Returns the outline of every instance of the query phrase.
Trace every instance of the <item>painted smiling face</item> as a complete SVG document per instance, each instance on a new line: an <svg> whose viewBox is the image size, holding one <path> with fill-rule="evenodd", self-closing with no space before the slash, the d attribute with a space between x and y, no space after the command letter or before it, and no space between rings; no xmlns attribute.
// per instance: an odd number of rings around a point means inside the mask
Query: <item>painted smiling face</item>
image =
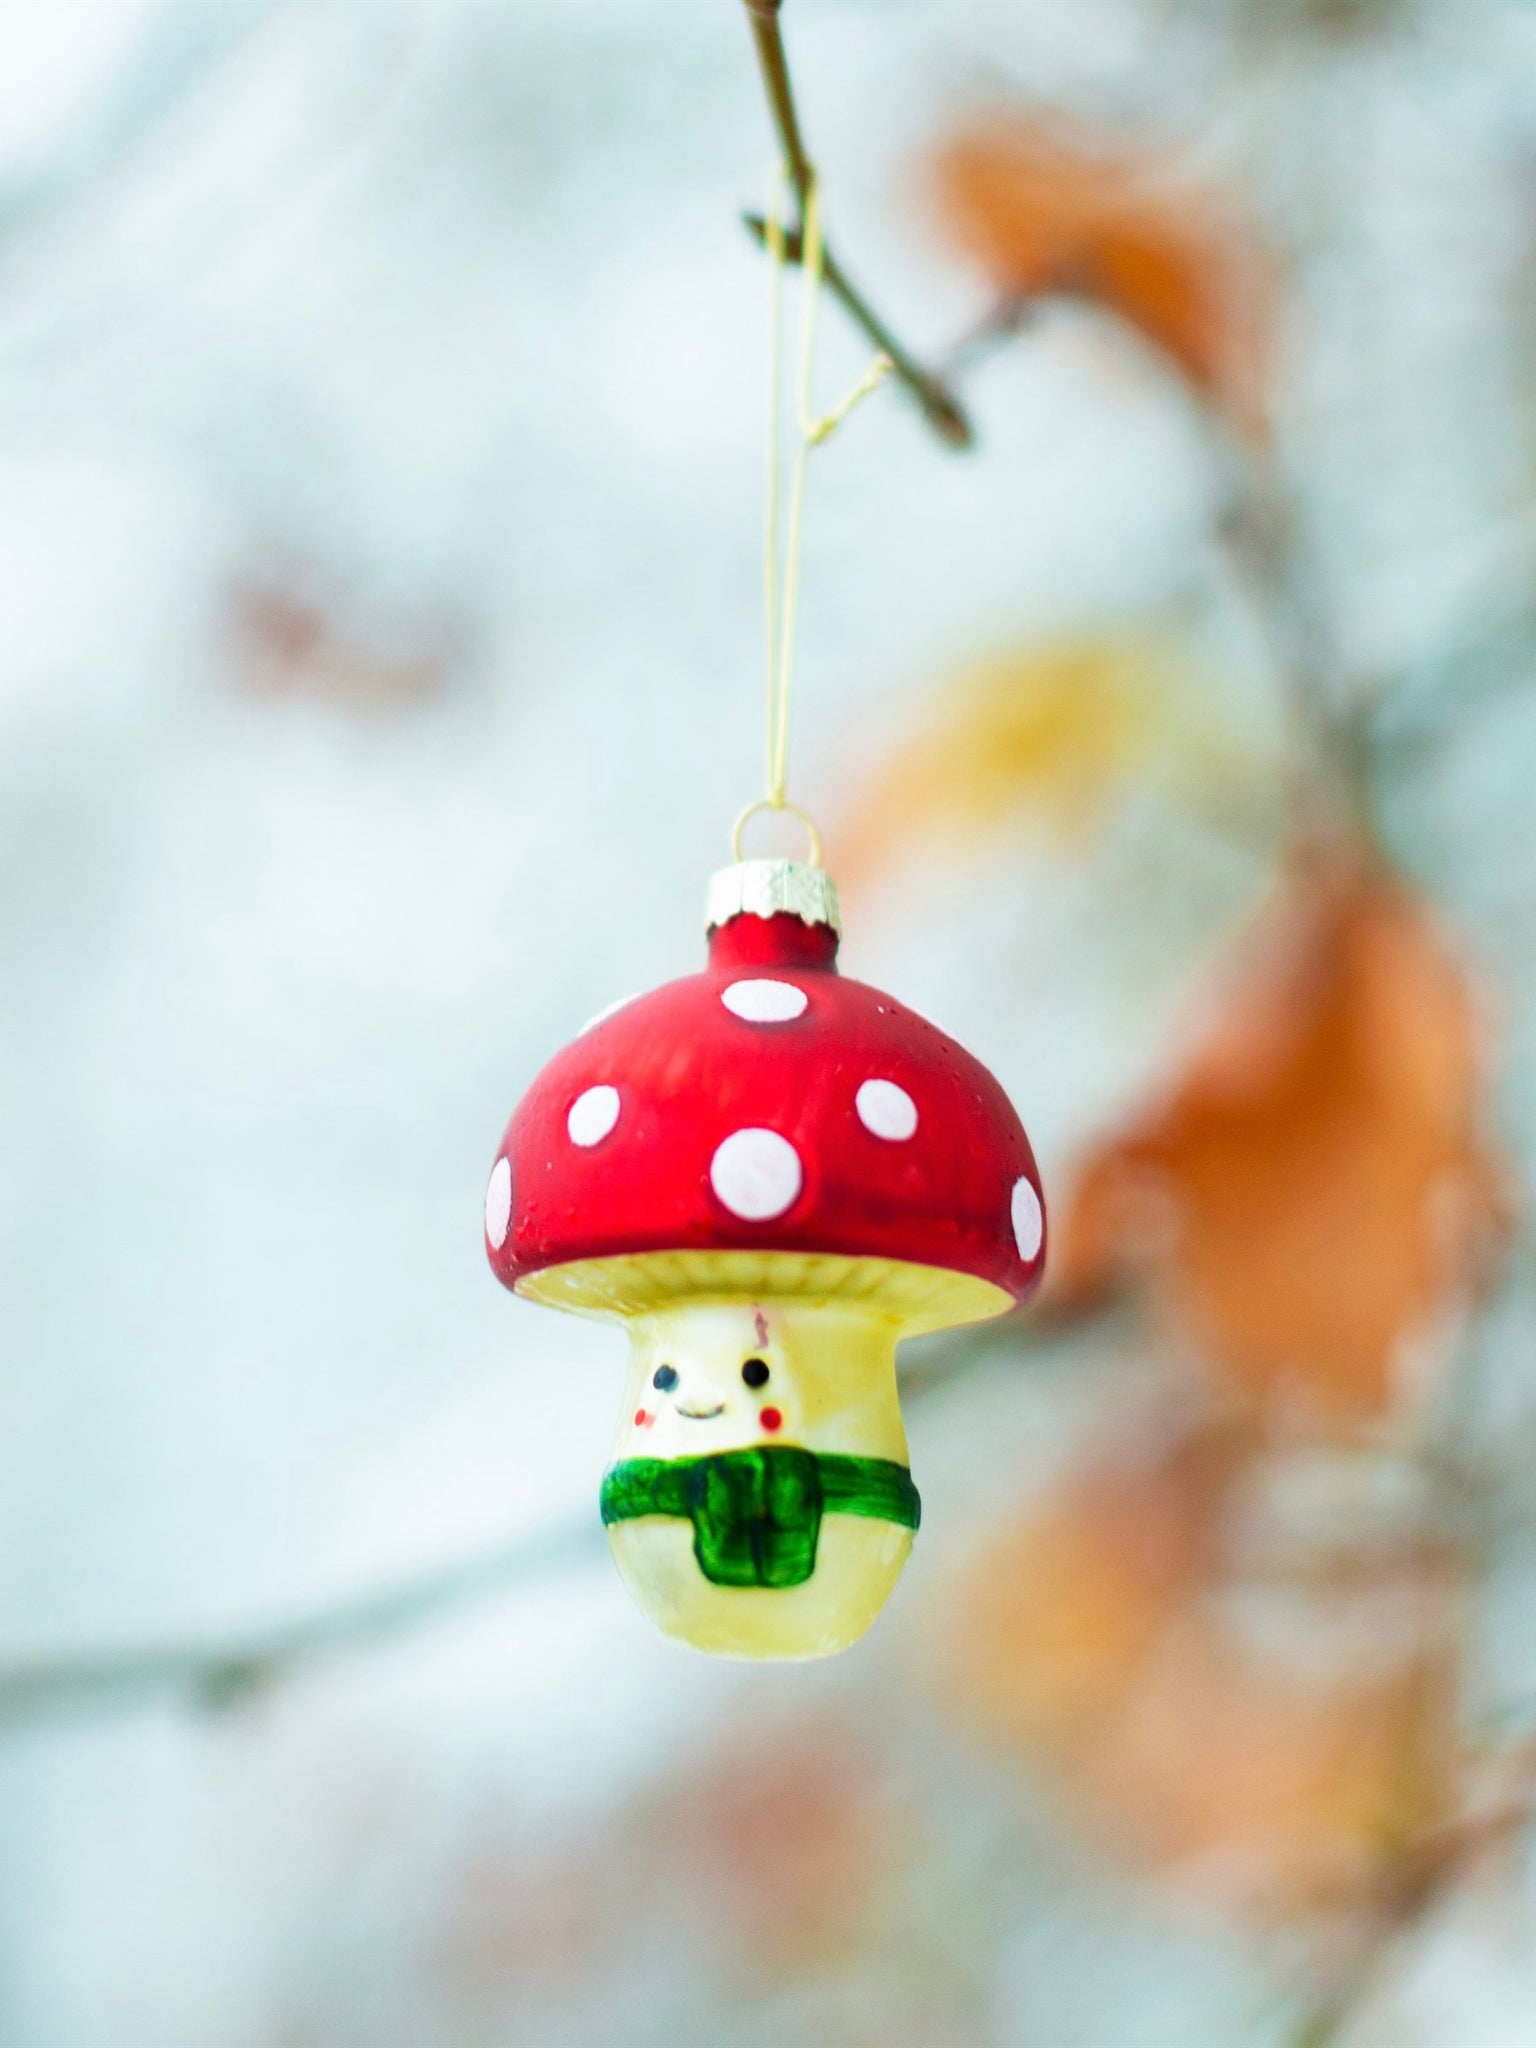
<svg viewBox="0 0 1536 2048"><path fill-rule="evenodd" d="M739 1449L764 1441L800 1441L805 1409L798 1388L796 1348L782 1314L771 1319L760 1305L702 1304L681 1320L676 1313L651 1316L632 1326L630 1374L625 1397L633 1402L620 1426L616 1456L669 1458Z"/></svg>

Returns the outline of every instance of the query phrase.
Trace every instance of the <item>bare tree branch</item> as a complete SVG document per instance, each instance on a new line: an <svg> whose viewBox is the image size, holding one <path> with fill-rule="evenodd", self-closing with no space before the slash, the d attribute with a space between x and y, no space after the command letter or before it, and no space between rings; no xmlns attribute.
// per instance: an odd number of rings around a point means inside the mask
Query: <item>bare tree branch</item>
<svg viewBox="0 0 1536 2048"><path fill-rule="evenodd" d="M917 401L930 425L949 446L962 449L973 444L974 434L969 418L943 378L924 369L897 339L850 280L830 248L824 246L822 261L824 284L877 349L890 358L895 378ZM808 194L814 173L801 136L779 22L780 0L745 0L771 115L803 225ZM743 222L761 243L767 238L765 224L760 216L747 214ZM786 260L799 261L800 237L796 233L786 238Z"/></svg>
<svg viewBox="0 0 1536 2048"><path fill-rule="evenodd" d="M227 1642L167 1642L0 1663L0 1728L72 1713L114 1711L161 1699L210 1710L231 1706L325 1656L367 1648L440 1619L455 1608L595 1562L605 1549L595 1516L531 1534L475 1557Z"/></svg>

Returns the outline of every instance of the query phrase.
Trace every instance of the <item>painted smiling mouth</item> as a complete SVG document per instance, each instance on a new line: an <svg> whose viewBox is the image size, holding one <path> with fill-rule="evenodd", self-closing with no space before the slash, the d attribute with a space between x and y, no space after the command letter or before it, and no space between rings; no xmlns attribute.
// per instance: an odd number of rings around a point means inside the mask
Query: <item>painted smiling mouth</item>
<svg viewBox="0 0 1536 2048"><path fill-rule="evenodd" d="M725 1403L721 1403L707 1410L695 1410L678 1404L677 1412L689 1419L703 1420L712 1419L724 1412Z"/></svg>

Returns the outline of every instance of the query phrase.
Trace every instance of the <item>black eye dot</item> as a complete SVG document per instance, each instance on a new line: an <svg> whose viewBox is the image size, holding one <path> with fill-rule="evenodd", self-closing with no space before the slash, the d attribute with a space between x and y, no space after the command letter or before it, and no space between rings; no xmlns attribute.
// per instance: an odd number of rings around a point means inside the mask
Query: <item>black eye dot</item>
<svg viewBox="0 0 1536 2048"><path fill-rule="evenodd" d="M766 1362L761 1358L753 1357L746 1360L741 1369L741 1376L745 1384L750 1388L756 1389L765 1385L770 1376L770 1370Z"/></svg>
<svg viewBox="0 0 1536 2048"><path fill-rule="evenodd" d="M657 1368L653 1376L653 1386L664 1392L671 1391L678 1383L678 1375L675 1369L669 1365L665 1364Z"/></svg>

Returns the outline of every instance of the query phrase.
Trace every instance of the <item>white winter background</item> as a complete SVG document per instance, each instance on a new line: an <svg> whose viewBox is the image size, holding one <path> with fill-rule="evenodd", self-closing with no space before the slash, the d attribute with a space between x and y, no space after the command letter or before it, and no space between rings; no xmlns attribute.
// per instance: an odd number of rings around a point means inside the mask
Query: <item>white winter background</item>
<svg viewBox="0 0 1536 2048"><path fill-rule="evenodd" d="M0 1659L230 1640L550 1530L569 1543L549 1570L511 1579L219 1709L172 1690L0 1726L0 2037L17 2048L367 2048L836 2042L1110 2048L1274 2038L1268 1964L1236 1937L1118 1884L929 1719L911 1633L934 1561L973 1500L1046 1466L1075 1422L1070 1372L981 1369L913 1408L928 1523L910 1576L869 1641L827 1670L718 1666L656 1638L626 1602L594 1524L620 1385L616 1337L510 1300L485 1270L480 1202L503 1122L540 1063L603 1004L700 961L702 888L759 776L765 275L737 214L766 197L774 156L741 9L726 0L523 0L435 6L113 2L0 8ZM1275 725L1260 658L1221 602L1208 536L1217 484L1190 407L1140 352L1072 315L1052 314L968 382L980 446L948 454L895 390L869 402L812 465L794 737L795 788L831 826L950 666L992 644L1203 606L1225 656L1225 716L1262 753ZM1531 231L1494 192L1494 154L1536 144L1536 40L1523 10L1466 2L1408 45L1336 68L1306 88L1361 178L1356 243L1316 274L1317 503L1353 580L1348 630L1398 658L1454 621L1501 616L1526 559L1502 512L1530 479L1499 394L1530 371L1479 307ZM1261 885L1265 859L1146 801L1069 860L1031 839L969 863L929 854L848 902L845 964L940 1018L1004 1078L1048 1175L1152 1070L1191 975ZM1240 10L1077 0L891 5L795 0L786 11L802 108L848 264L919 352L938 352L986 309L986 288L938 242L920 188L921 152L974 99L1008 89L1091 110L1147 104L1208 136L1272 115L1262 61L1224 107ZM644 1829L723 1743L792 1781L794 1725L827 1712L909 1787L915 1830L886 1948L806 1981L743 1976L705 1898L647 1892ZM1475 719L1397 799L1402 838L1506 984L1511 1141L1531 1130L1520 977L1533 860L1527 794L1536 743L1528 692ZM1424 1963L1433 2042L1499 2048L1536 2040L1534 1942L1448 1925ZM617 1869L608 1949L576 1972L540 1962L541 1901ZM861 372L869 350L829 306L820 374L829 399Z"/></svg>

